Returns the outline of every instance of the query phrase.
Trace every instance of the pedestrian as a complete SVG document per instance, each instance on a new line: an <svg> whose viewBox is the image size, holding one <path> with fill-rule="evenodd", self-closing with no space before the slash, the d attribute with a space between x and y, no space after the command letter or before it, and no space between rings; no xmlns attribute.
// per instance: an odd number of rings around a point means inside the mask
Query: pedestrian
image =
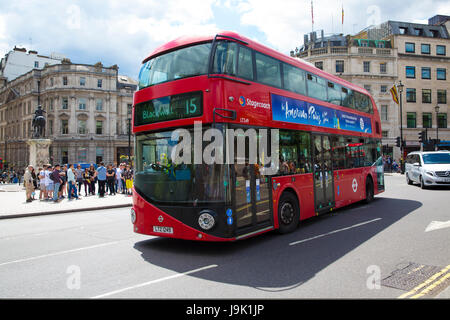
<svg viewBox="0 0 450 320"><path fill-rule="evenodd" d="M116 178L115 177L116 173L111 164L109 164L107 169L106 176L108 187L110 195L114 195L116 194L115 189L115 182Z"/></svg>
<svg viewBox="0 0 450 320"><path fill-rule="evenodd" d="M83 173L83 181L85 189L85 195L87 196L92 193L91 192L90 176L89 169L87 168L85 168L85 171ZM88 192L87 190L89 190L89 194Z"/></svg>
<svg viewBox="0 0 450 320"><path fill-rule="evenodd" d="M103 162L100 162L100 166L97 169L97 175L99 187L99 195L100 197L104 197L105 193L106 177L106 169L104 166Z"/></svg>
<svg viewBox="0 0 450 320"><path fill-rule="evenodd" d="M120 164L119 167L116 168L116 187L115 191L119 193L122 191L122 184L121 175L122 169Z"/></svg>
<svg viewBox="0 0 450 320"><path fill-rule="evenodd" d="M76 182L73 164L70 164L68 169L67 172L68 194L68 200L71 200L72 197L74 197L78 200L79 198L77 193Z"/></svg>
<svg viewBox="0 0 450 320"><path fill-rule="evenodd" d="M33 168L31 165L29 165L24 175L24 182L26 190L26 202L32 202L32 192L34 191L34 187L32 175L31 173Z"/></svg>
<svg viewBox="0 0 450 320"><path fill-rule="evenodd" d="M133 176L133 172L130 166L131 165L127 165L125 173L125 178L126 194L131 196L132 192Z"/></svg>
<svg viewBox="0 0 450 320"><path fill-rule="evenodd" d="M60 176L63 182L62 183L59 190L59 196L64 199L66 197L63 195L67 194L67 165L65 164L60 172Z"/></svg>
<svg viewBox="0 0 450 320"><path fill-rule="evenodd" d="M90 189L90 193L93 195L95 195L95 186L97 179L97 172L93 164L91 164L89 170L89 177Z"/></svg>
<svg viewBox="0 0 450 320"><path fill-rule="evenodd" d="M122 190L122 194L126 194L126 189L125 178L126 168L125 163L123 163L120 165L121 169L121 177L120 175L121 180Z"/></svg>
<svg viewBox="0 0 450 320"><path fill-rule="evenodd" d="M56 164L50 176L50 178L53 182L53 187L54 185L53 192L53 200L55 203L59 202L58 196L61 184L63 182L60 176L60 165L58 164Z"/></svg>
<svg viewBox="0 0 450 320"><path fill-rule="evenodd" d="M79 163L76 168L77 169L74 169L75 176L76 182L78 186L78 195L81 195L81 187L83 184L83 172Z"/></svg>
<svg viewBox="0 0 450 320"><path fill-rule="evenodd" d="M40 179L39 188L40 189L39 200L41 201L45 200L47 196L46 186L45 179L45 172L47 169L47 164L46 166L44 163L43 168L39 168L39 181Z"/></svg>

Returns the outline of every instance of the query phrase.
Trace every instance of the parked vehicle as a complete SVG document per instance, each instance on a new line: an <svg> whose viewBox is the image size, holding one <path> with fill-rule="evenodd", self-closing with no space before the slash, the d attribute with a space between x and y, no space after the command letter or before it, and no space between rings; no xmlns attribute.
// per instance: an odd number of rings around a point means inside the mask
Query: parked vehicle
<svg viewBox="0 0 450 320"><path fill-rule="evenodd" d="M408 154L406 158L405 171L406 180L408 184L419 183L422 189L423 189L429 186L450 186L450 151L444 151L422 152L416 151Z"/></svg>

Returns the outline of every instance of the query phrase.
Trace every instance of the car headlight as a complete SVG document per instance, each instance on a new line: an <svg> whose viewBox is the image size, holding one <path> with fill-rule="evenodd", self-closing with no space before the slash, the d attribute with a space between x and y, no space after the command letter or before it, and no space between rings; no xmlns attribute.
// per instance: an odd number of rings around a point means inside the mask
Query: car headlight
<svg viewBox="0 0 450 320"><path fill-rule="evenodd" d="M213 211L209 210L204 210L202 211L201 211L198 219L198 223L200 227L204 230L209 230L213 228L216 222L215 215L215 214Z"/></svg>
<svg viewBox="0 0 450 320"><path fill-rule="evenodd" d="M426 174L431 175L429 176L434 176L434 172L430 171L426 171Z"/></svg>

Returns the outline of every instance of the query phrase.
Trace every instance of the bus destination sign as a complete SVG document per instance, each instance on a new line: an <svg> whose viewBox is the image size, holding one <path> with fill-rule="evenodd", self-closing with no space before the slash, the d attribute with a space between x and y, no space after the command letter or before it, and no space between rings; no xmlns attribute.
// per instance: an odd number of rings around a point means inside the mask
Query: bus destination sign
<svg viewBox="0 0 450 320"><path fill-rule="evenodd" d="M192 92L183 94L163 97L140 103L135 106L134 117L134 125L139 126L159 122L179 119L195 117L202 115L202 92Z"/></svg>

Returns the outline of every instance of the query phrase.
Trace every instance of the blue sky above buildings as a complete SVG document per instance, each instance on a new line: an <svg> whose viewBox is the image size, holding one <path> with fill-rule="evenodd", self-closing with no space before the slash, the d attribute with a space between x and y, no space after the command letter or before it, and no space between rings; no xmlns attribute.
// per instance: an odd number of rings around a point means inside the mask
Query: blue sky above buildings
<svg viewBox="0 0 450 320"><path fill-rule="evenodd" d="M20 0L0 0L0 57L16 46L37 50L41 55L49 55L53 52L63 54L75 63L93 64L100 61L106 66L117 64L120 68L118 73L137 78L141 62L150 52L160 45L182 35L203 34L212 34L221 30L229 30L237 32L287 54L296 47L300 47L303 41L303 34L311 32L311 0L165 0L137 0L133 1L115 0L103 1L89 0L50 0L42 1ZM450 15L450 2L446 0L410 0L406 6L405 2L350 0L314 0L314 30L324 29L326 34L337 33L352 34L368 26L390 20L426 23L429 18L437 14ZM342 25L342 7L344 11L344 24Z"/></svg>

